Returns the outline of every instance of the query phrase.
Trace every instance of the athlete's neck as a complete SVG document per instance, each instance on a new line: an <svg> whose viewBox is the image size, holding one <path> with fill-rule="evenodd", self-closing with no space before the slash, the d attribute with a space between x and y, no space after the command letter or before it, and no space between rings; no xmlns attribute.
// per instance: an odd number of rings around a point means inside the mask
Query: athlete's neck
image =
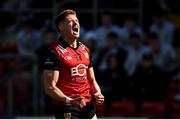
<svg viewBox="0 0 180 120"><path fill-rule="evenodd" d="M69 43L67 42L71 47L76 48L77 48L77 41L76 39L73 43Z"/></svg>
<svg viewBox="0 0 180 120"><path fill-rule="evenodd" d="M78 47L77 46L77 39L72 38L64 36L62 36L63 40L65 40L69 45L70 46L74 48Z"/></svg>

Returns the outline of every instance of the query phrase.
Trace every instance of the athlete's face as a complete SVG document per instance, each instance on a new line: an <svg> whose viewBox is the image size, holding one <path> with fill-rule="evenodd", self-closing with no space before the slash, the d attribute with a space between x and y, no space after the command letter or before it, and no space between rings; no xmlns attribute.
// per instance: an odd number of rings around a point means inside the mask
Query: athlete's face
<svg viewBox="0 0 180 120"><path fill-rule="evenodd" d="M69 36L69 37L78 38L79 38L80 31L80 27L78 19L76 15L74 14L71 14L67 15L65 19L62 23L63 29L62 28L63 33Z"/></svg>

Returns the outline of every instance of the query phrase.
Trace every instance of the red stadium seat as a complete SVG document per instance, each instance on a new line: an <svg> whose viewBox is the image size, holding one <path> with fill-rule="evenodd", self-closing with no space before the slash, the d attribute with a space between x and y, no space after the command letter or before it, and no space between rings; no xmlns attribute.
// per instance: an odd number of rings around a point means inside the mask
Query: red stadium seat
<svg viewBox="0 0 180 120"><path fill-rule="evenodd" d="M179 81L177 80L172 80L169 85L166 91L166 100L165 98L166 102L167 102L171 104L172 102L173 104L174 98L179 91Z"/></svg>
<svg viewBox="0 0 180 120"><path fill-rule="evenodd" d="M170 117L175 118L180 118L180 102L174 102L173 104L172 102L172 107Z"/></svg>
<svg viewBox="0 0 180 120"><path fill-rule="evenodd" d="M25 104L25 102L27 102L28 97L32 94L29 92L30 86L31 84L29 80L25 80L21 79L23 80L19 79L12 80L13 84L12 82L13 86L13 93L15 96L13 98L14 104L13 102L14 106L17 105ZM8 89L8 82L6 82L8 81L4 82L3 89L3 97L7 103Z"/></svg>
<svg viewBox="0 0 180 120"><path fill-rule="evenodd" d="M167 93L168 92L170 92L176 94L179 90L179 80L172 80L168 87Z"/></svg>
<svg viewBox="0 0 180 120"><path fill-rule="evenodd" d="M142 108L140 113L141 117L146 118L161 118L165 117L165 104L162 102L145 102L142 104Z"/></svg>
<svg viewBox="0 0 180 120"><path fill-rule="evenodd" d="M135 103L131 101L123 100L121 101L115 101L113 102L109 111L110 116L113 117L133 117L135 114Z"/></svg>

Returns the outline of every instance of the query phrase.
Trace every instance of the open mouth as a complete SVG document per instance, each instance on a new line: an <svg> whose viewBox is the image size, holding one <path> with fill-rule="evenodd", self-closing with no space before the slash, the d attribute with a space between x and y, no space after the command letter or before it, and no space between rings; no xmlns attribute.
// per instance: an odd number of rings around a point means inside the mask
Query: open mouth
<svg viewBox="0 0 180 120"><path fill-rule="evenodd" d="M78 32L78 28L73 28L74 33L75 32Z"/></svg>

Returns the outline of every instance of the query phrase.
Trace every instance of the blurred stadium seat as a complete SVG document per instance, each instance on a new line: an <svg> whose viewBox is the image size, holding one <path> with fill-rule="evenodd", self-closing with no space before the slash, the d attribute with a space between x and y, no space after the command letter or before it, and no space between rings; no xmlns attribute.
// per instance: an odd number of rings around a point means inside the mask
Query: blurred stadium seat
<svg viewBox="0 0 180 120"><path fill-rule="evenodd" d="M172 105L172 107L170 115L171 118L180 118L180 102L173 102Z"/></svg>
<svg viewBox="0 0 180 120"><path fill-rule="evenodd" d="M166 101L169 102L173 102L175 95L178 93L179 89L179 80L171 80L171 81L166 91L166 95L165 98L166 96Z"/></svg>
<svg viewBox="0 0 180 120"><path fill-rule="evenodd" d="M130 117L134 116L135 112L135 103L132 101L122 100L120 101L115 101L113 102L109 111L110 116L113 117Z"/></svg>
<svg viewBox="0 0 180 120"><path fill-rule="evenodd" d="M142 104L142 108L140 114L142 118L164 118L165 116L165 104L162 102L145 102Z"/></svg>

